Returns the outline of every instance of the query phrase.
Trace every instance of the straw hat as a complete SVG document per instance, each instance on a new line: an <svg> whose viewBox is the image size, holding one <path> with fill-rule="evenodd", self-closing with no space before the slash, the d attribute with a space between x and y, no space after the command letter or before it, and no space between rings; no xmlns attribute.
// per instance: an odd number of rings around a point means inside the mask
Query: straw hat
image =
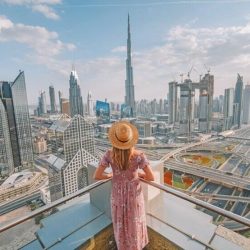
<svg viewBox="0 0 250 250"><path fill-rule="evenodd" d="M109 139L112 145L113 146L120 149L128 149L132 147L137 143L138 137L138 131L136 127L130 123L126 121L120 121L112 124L111 128L109 130Z"/></svg>

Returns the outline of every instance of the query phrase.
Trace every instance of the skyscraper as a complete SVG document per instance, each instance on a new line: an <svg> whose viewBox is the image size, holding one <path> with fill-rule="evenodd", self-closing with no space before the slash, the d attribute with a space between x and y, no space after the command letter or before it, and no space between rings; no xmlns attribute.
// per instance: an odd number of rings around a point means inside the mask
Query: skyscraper
<svg viewBox="0 0 250 250"><path fill-rule="evenodd" d="M49 88L50 99L51 113L55 113L57 109L56 108L55 95L55 91L53 86L51 85Z"/></svg>
<svg viewBox="0 0 250 250"><path fill-rule="evenodd" d="M21 162L22 167L27 168L29 168L33 166L33 157L32 138L30 121L29 116L28 102L27 97L25 80L24 73L22 70L17 77L11 85L11 89L12 93L14 110L17 128L18 141L20 150Z"/></svg>
<svg viewBox="0 0 250 250"><path fill-rule="evenodd" d="M250 122L250 85L246 85L244 90L243 105L243 123L245 124L249 124Z"/></svg>
<svg viewBox="0 0 250 250"><path fill-rule="evenodd" d="M69 93L70 105L71 117L73 117L78 114L84 116L83 106L83 102L81 94L81 90L79 85L78 82L78 77L77 73L75 69L74 69L71 71L69 83L70 84Z"/></svg>
<svg viewBox="0 0 250 250"><path fill-rule="evenodd" d="M14 172L14 163L11 145L9 130L7 115L4 105L1 99L0 97L0 99L0 147L0 175L9 175Z"/></svg>
<svg viewBox="0 0 250 250"><path fill-rule="evenodd" d="M134 86L133 79L133 72L131 56L131 42L130 25L129 14L128 17L128 29L127 48L127 52L126 67L126 71L125 90L125 104L131 108L131 113L134 118L135 115L136 108L135 105Z"/></svg>
<svg viewBox="0 0 250 250"><path fill-rule="evenodd" d="M212 119L213 96L214 88L214 76L208 73L200 80L200 81L198 85L199 87L199 131L207 133L211 131Z"/></svg>
<svg viewBox="0 0 250 250"><path fill-rule="evenodd" d="M4 106L8 121L8 127L10 135L11 146L13 157L14 165L15 167L19 167L21 165L21 161L20 157L17 131L17 127L15 117L13 104L13 100L12 96L11 87L10 83L6 82L1 82L1 98Z"/></svg>
<svg viewBox="0 0 250 250"><path fill-rule="evenodd" d="M169 107L169 124L172 124L176 122L177 114L177 82L173 81L174 82L169 82Z"/></svg>
<svg viewBox="0 0 250 250"><path fill-rule="evenodd" d="M62 112L62 106L61 102L62 96L62 92L60 91L58 91L59 102L60 110L61 114Z"/></svg>
<svg viewBox="0 0 250 250"><path fill-rule="evenodd" d="M87 98L87 114L90 116L94 116L94 105L93 101L92 94L89 90Z"/></svg>
<svg viewBox="0 0 250 250"><path fill-rule="evenodd" d="M225 89L224 100L223 112L224 116L224 122L223 129L225 130L229 130L231 128L233 121L233 111L234 93L234 89L232 88L227 88L229 89Z"/></svg>
<svg viewBox="0 0 250 250"><path fill-rule="evenodd" d="M238 74L237 76L237 80L235 88L234 103L234 113L233 115L234 125L237 125L238 128L240 128L242 121L242 106L243 88L243 77Z"/></svg>
<svg viewBox="0 0 250 250"><path fill-rule="evenodd" d="M39 112L37 113L41 114L45 114L47 113L47 109L46 96L46 92L42 90L41 89L40 96L38 99L39 104L38 105Z"/></svg>
<svg viewBox="0 0 250 250"><path fill-rule="evenodd" d="M61 98L61 103L60 101L61 109L61 113L64 114L68 114L66 115L70 116L70 105L69 100L65 98Z"/></svg>
<svg viewBox="0 0 250 250"><path fill-rule="evenodd" d="M184 83L180 84L180 101L179 116L179 120L180 126L179 124L180 129L179 130L180 134L188 134L189 137L192 131L193 131L194 123L194 110L195 92L192 86L192 81L189 79L185 79Z"/></svg>
<svg viewBox="0 0 250 250"><path fill-rule="evenodd" d="M30 121L29 117L28 104L27 98L25 80L24 73L22 70L19 74L13 83L3 82L0 83L1 90L0 93L0 98L2 99L2 103L4 107L6 116L8 121L8 126L11 144L12 154L13 155L14 167L29 168L33 166L33 156L32 139ZM1 122L4 122L4 118Z"/></svg>

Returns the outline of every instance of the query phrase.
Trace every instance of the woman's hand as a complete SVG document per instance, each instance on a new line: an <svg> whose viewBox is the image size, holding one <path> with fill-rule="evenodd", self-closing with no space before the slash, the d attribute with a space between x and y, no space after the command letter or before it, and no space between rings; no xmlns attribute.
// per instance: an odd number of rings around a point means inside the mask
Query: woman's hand
<svg viewBox="0 0 250 250"><path fill-rule="evenodd" d="M139 179L140 178L145 179L146 175L144 172L138 172Z"/></svg>
<svg viewBox="0 0 250 250"><path fill-rule="evenodd" d="M110 173L106 173L104 172L105 168L104 167L100 165L96 170L93 177L96 181L97 180L109 179L113 177L113 173L112 172Z"/></svg>
<svg viewBox="0 0 250 250"><path fill-rule="evenodd" d="M107 174L106 173L107 178L113 178L113 173L112 172Z"/></svg>
<svg viewBox="0 0 250 250"><path fill-rule="evenodd" d="M150 166L149 165L145 166L142 170L144 172L140 173L137 174L141 174L138 176L148 181L154 181L155 179L154 174Z"/></svg>

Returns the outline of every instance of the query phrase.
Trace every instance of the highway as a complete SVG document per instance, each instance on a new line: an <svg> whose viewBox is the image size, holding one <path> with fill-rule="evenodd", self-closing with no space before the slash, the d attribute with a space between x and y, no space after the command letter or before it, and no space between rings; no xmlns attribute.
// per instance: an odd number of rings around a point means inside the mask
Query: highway
<svg viewBox="0 0 250 250"><path fill-rule="evenodd" d="M228 184L226 185L236 186L245 189L250 190L250 179L245 177L244 178L233 176L235 175L229 175L224 172L215 169L203 167L196 165L191 165L183 163L177 163L174 161L169 161L166 163L164 163L164 166L169 169L172 169L191 174L200 177L208 179L211 181L215 181L222 184Z"/></svg>
<svg viewBox="0 0 250 250"><path fill-rule="evenodd" d="M0 205L0 216L4 214L14 210L23 206L27 204L27 202L37 199L39 199L41 198L40 193L40 191L37 191L33 193L25 196L23 197L18 198L7 203L3 204Z"/></svg>
<svg viewBox="0 0 250 250"><path fill-rule="evenodd" d="M214 138L210 138L206 140L199 142L192 143L188 144L185 146L172 151L167 154L159 160L164 162L168 160L176 154L180 153L181 152L191 148L197 146L201 145L205 143L214 141L218 139L217 137L212 137Z"/></svg>

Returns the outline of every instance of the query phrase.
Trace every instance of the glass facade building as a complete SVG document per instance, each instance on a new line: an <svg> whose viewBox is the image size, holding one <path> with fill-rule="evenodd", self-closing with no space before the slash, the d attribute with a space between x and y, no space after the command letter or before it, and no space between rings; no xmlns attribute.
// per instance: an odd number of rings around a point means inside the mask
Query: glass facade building
<svg viewBox="0 0 250 250"><path fill-rule="evenodd" d="M20 73L13 83L12 82L11 87L13 102L14 112L15 116L17 132L19 148L20 152L21 164L24 168L29 168L33 166L33 155L32 138L30 121L29 116L28 104L24 72L20 72Z"/></svg>
<svg viewBox="0 0 250 250"><path fill-rule="evenodd" d="M12 93L10 84L7 82L2 82L1 85L1 97L5 110L7 116L8 124L8 128L10 136L11 145L13 157L14 165L16 167L20 167L21 165L20 153L18 141L17 128L16 123L14 110L13 103Z"/></svg>
<svg viewBox="0 0 250 250"><path fill-rule="evenodd" d="M110 121L110 107L109 103L100 101L96 101L96 110L97 124L109 123Z"/></svg>
<svg viewBox="0 0 250 250"><path fill-rule="evenodd" d="M57 109L56 108L55 94L55 90L53 86L50 86L49 88L50 102L51 109L51 113L55 113Z"/></svg>
<svg viewBox="0 0 250 250"><path fill-rule="evenodd" d="M241 127L242 119L242 111L243 87L243 77L238 74L237 76L237 80L235 88L234 103L235 108L234 111L233 117L234 125L238 125L237 126L239 129Z"/></svg>
<svg viewBox="0 0 250 250"><path fill-rule="evenodd" d="M246 85L244 90L243 105L243 123L245 124L249 124L250 122L250 85Z"/></svg>
<svg viewBox="0 0 250 250"><path fill-rule="evenodd" d="M4 105L0 97L0 175L7 175L11 174L14 170L14 164L11 146L10 136L8 126L8 121L7 116Z"/></svg>
<svg viewBox="0 0 250 250"><path fill-rule="evenodd" d="M0 93L0 97L2 101L2 114L4 113L3 110L4 109L7 118L8 132L10 141L13 160L14 166L16 168L31 168L33 165L33 154L32 139L30 121L29 117L28 104L27 98L25 81L24 72L20 72L16 79L11 83L5 82L1 82L0 85L1 89ZM1 126L7 126L3 124L5 119L1 119Z"/></svg>
<svg viewBox="0 0 250 250"><path fill-rule="evenodd" d="M78 76L76 71L74 70L73 69L70 75L70 78L69 82L70 86L69 91L70 103L70 107L71 117L74 117L74 115L79 115L84 116L83 104L83 100L81 95L81 91L80 87L78 83Z"/></svg>
<svg viewBox="0 0 250 250"><path fill-rule="evenodd" d="M223 129L225 130L229 130L231 128L233 120L233 115L234 97L234 89L232 88L227 88L229 89L225 89L224 101L223 112L224 118L224 122Z"/></svg>

